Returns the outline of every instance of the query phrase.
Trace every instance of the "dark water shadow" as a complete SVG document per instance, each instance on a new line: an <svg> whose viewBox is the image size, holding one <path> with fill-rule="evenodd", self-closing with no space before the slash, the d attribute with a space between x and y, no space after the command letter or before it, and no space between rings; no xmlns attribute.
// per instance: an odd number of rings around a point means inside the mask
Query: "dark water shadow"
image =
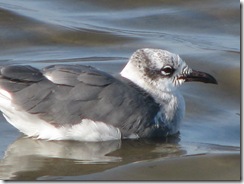
<svg viewBox="0 0 244 184"><path fill-rule="evenodd" d="M7 180L56 180L74 177L80 178L82 176L92 175L96 173L103 173L104 171L118 168L119 166L123 166L140 163L141 161L150 163L157 162L157 158L161 161L165 159L172 159L193 156L192 158L197 155L208 155L214 153L221 153L222 156L225 153L231 153L239 154L240 149L236 147L214 145L194 143L181 143L180 140L179 135L165 139L149 139L127 140L121 140L101 142L87 142L65 141L53 141L39 140L23 137L18 138L16 141L9 145L2 160L0 160L0 179Z"/></svg>
<svg viewBox="0 0 244 184"><path fill-rule="evenodd" d="M21 137L11 144L6 151L4 157L0 162L0 178L6 180L35 180L40 177L51 176L74 176L94 173L99 172L122 165L143 160L148 160L157 158L172 157L186 154L186 151L181 148L178 143L180 138L174 137L162 140L150 140L146 139L137 140L133 140L97 142L86 142L64 141L53 141L37 140L29 138Z"/></svg>

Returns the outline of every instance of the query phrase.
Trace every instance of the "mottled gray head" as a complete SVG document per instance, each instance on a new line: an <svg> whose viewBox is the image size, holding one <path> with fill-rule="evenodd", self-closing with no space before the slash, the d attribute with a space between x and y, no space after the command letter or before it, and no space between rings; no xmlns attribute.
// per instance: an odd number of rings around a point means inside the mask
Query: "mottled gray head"
<svg viewBox="0 0 244 184"><path fill-rule="evenodd" d="M217 81L210 75L206 73L193 70L190 68L188 66L177 54L171 53L165 50L157 49L152 49L146 48L144 49L140 49L135 52L131 57L128 63L121 73L121 75L131 80L140 86L144 88L156 88L161 91L170 91L174 90L174 88L178 86L184 82L191 81L198 81L208 83L212 83L217 84Z"/></svg>

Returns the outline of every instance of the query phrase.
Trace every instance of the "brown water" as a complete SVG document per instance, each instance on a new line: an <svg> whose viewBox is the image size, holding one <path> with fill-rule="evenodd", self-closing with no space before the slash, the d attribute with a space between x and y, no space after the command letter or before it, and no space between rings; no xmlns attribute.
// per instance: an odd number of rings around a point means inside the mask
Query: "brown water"
<svg viewBox="0 0 244 184"><path fill-rule="evenodd" d="M63 63L80 63L89 64L111 73L118 73L136 49L145 47L162 48L178 54L193 68L207 72L215 76L219 83L217 86L197 83L188 83L180 88L186 102L186 115L179 136L166 140L140 140L112 141L100 143L89 143L62 141L44 141L25 138L0 115L0 179L9 180L240 180L240 54L240 2L235 0L213 0L199 1L191 0L185 1L175 0L129 1L95 0L91 1L71 0L45 0L41 1L33 0L14 0L8 1L0 0L0 64L30 64L36 67L43 67L50 64Z"/></svg>

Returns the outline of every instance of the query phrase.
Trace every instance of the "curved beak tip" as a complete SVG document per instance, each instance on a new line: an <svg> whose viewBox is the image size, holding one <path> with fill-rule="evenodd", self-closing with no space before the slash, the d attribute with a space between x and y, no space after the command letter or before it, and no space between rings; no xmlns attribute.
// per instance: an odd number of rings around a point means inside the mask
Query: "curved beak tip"
<svg viewBox="0 0 244 184"><path fill-rule="evenodd" d="M218 84L217 80L213 77L213 79L211 83L214 84L218 85L216 84Z"/></svg>

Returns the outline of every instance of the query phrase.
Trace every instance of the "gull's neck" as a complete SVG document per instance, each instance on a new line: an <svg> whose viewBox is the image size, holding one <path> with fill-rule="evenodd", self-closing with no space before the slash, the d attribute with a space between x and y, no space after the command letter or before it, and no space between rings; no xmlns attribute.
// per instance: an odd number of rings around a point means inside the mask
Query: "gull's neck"
<svg viewBox="0 0 244 184"><path fill-rule="evenodd" d="M146 91L148 91L147 88L149 87L145 82L143 79L143 78L137 69L136 69L131 65L129 64L131 63L128 63L121 72L120 75L123 77L128 79Z"/></svg>
<svg viewBox="0 0 244 184"><path fill-rule="evenodd" d="M128 79L143 89L151 95L154 99L156 103L160 104L160 109L159 116L162 116L163 121L167 124L172 124L170 125L174 130L171 131L177 131L178 129L179 124L184 115L185 108L185 104L184 100L182 96L176 88L172 90L158 86L151 81L145 80L145 76L144 76L132 65L128 65L128 63L122 71L121 71L120 75Z"/></svg>

